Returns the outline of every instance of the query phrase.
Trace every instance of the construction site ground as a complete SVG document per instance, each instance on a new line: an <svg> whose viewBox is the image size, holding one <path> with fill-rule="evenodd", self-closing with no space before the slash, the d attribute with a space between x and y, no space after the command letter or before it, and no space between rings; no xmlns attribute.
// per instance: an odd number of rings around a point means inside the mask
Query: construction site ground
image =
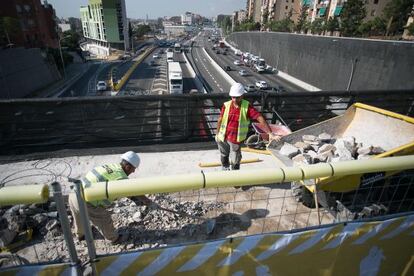
<svg viewBox="0 0 414 276"><path fill-rule="evenodd" d="M316 209L310 209L295 201L290 190L290 183L276 183L271 185L252 187L245 191L235 187L188 191L165 195L150 195L150 197L160 205L167 208L185 207L182 211L215 219L214 231L206 234L202 221L182 217L158 210L150 210L151 215L141 215L145 210L135 205L127 199L118 200L115 205L113 217L115 226L119 229L129 232L130 238L126 243L119 245L112 245L96 232L94 236L98 254L108 254L128 250L135 250L198 241L279 231L283 231L318 225ZM120 161L120 153L105 155L71 156L60 158L38 159L27 161L0 164L0 180L7 185L42 184L57 181L61 183L64 194L68 194L71 189L66 177L79 178L96 166ZM149 152L140 153L141 165L129 178L139 178L165 175L188 174L203 171L219 171L222 167L200 168L199 163L219 162L220 158L217 148L204 150ZM27 244L27 248L22 248L17 252L31 262L55 260L67 255L61 233L49 234L45 229L44 237L37 235L37 242ZM261 162L241 165L241 170L255 174L258 168L278 168L274 156L244 152L243 159L259 158ZM86 242L75 239L76 246L82 248L81 258L86 261L87 255ZM334 219L323 211L322 223L331 223Z"/></svg>

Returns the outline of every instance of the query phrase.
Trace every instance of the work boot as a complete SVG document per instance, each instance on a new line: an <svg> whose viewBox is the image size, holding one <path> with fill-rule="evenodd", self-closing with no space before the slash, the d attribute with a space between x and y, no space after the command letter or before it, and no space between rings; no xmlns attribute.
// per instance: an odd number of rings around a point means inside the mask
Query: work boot
<svg viewBox="0 0 414 276"><path fill-rule="evenodd" d="M221 157L221 161L222 167L229 168L230 164L229 162L229 158L227 157Z"/></svg>
<svg viewBox="0 0 414 276"><path fill-rule="evenodd" d="M240 164L233 164L231 167L232 170L239 170L240 168Z"/></svg>

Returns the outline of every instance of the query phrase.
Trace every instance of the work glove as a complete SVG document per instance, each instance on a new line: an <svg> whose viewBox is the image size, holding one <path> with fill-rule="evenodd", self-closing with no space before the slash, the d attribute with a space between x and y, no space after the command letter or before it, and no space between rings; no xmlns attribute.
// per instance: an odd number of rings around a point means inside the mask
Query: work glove
<svg viewBox="0 0 414 276"><path fill-rule="evenodd" d="M280 141L281 137L281 136L273 134L274 133L269 133L269 143L273 141L277 142Z"/></svg>

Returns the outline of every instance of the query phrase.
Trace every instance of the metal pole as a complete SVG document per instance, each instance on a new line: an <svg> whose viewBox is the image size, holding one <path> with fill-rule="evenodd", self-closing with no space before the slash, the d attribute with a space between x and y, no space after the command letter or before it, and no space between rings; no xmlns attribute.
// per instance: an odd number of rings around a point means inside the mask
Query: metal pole
<svg viewBox="0 0 414 276"><path fill-rule="evenodd" d="M76 267L77 275L82 275L82 269L81 271L80 261L77 255L77 253L70 227L68 216L62 195L61 185L57 182L54 182L50 185L52 186L54 201L55 201L63 234L69 253L72 264Z"/></svg>
<svg viewBox="0 0 414 276"><path fill-rule="evenodd" d="M62 50L61 46L61 42L62 38L58 40L59 42L59 48L61 60L63 69L64 77L65 80L66 78L66 73L65 66L63 58Z"/></svg>
<svg viewBox="0 0 414 276"><path fill-rule="evenodd" d="M82 225L84 230L85 238L87 245L89 257L90 262L93 263L96 258L96 249L95 249L93 237L90 223L86 205L84 200L83 199L82 194L81 181L77 180L76 180L74 184L75 184L75 191L79 207L80 216Z"/></svg>
<svg viewBox="0 0 414 276"><path fill-rule="evenodd" d="M358 60L356 57L352 62L352 65L351 72L347 88L347 91L349 91L352 83L353 78L356 65L356 64Z"/></svg>
<svg viewBox="0 0 414 276"><path fill-rule="evenodd" d="M313 185L314 189L314 198L316 209L317 214L318 224L321 225L321 220L319 210L319 205L318 196L317 185Z"/></svg>

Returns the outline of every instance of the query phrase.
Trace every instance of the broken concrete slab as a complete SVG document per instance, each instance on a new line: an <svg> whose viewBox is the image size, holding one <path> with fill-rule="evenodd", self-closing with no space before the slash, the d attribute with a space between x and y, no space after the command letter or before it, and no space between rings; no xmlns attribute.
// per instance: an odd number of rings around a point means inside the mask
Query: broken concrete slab
<svg viewBox="0 0 414 276"><path fill-rule="evenodd" d="M290 158L292 158L298 154L299 154L299 149L292 145L288 143L284 143L284 144L280 150L280 154L284 155Z"/></svg>

